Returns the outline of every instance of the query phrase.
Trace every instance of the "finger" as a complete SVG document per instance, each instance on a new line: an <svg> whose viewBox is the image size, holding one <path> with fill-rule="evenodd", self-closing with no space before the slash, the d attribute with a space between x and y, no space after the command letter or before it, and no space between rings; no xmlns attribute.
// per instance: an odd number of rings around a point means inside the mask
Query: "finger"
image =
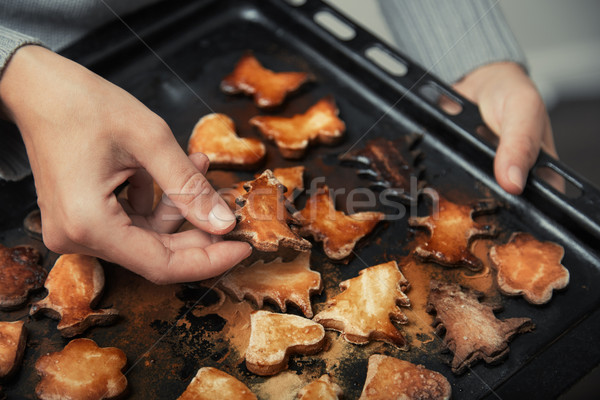
<svg viewBox="0 0 600 400"><path fill-rule="evenodd" d="M173 232L181 225L184 220L184 218L179 210L167 195L163 194L161 200L151 215L147 219L148 224L157 232L162 233L169 233ZM205 175L208 169L209 165L208 157L201 153L196 153L189 156L189 158L201 174Z"/></svg>
<svg viewBox="0 0 600 400"><path fill-rule="evenodd" d="M133 155L154 178L183 216L202 230L215 234L223 234L231 230L235 224L235 217L225 202L216 192L208 181L189 159L174 138L168 127L164 124L160 127L154 127L155 132L150 137L153 150L160 149L159 153L146 148L148 144L133 143L131 151Z"/></svg>
<svg viewBox="0 0 600 400"><path fill-rule="evenodd" d="M546 116L546 121L542 143L542 147L544 151L556 159L559 159L558 155L557 150L555 145L553 132L550 121L548 116Z"/></svg>
<svg viewBox="0 0 600 400"><path fill-rule="evenodd" d="M48 218L44 218L42 210L42 239L45 246L51 251L58 254L71 254L75 253L80 254L88 254L89 250L86 247L76 243L69 239L59 224L52 223Z"/></svg>
<svg viewBox="0 0 600 400"><path fill-rule="evenodd" d="M500 129L500 140L495 159L494 168L497 181L507 192L517 195L523 191L529 170L533 165L538 155L545 129L545 110L540 97L536 94L529 96L520 95L507 99L504 106Z"/></svg>
<svg viewBox="0 0 600 400"><path fill-rule="evenodd" d="M127 198L133 212L142 215L147 215L152 212L154 193L152 177L144 170L140 168L128 179L129 183L127 190Z"/></svg>
<svg viewBox="0 0 600 400"><path fill-rule="evenodd" d="M153 282L159 284L198 281L219 275L240 262L251 253L251 247L248 243L233 241L224 241L201 247L206 241L206 237L201 238L196 236L200 231L188 231L181 234L160 234L134 226L126 226L114 234L104 247L108 250L105 254L109 257L109 261L119 264L143 276Z"/></svg>
<svg viewBox="0 0 600 400"><path fill-rule="evenodd" d="M204 248L210 245L215 243L213 239L214 236L198 229L191 230L170 234L169 243L170 248L174 251L188 248L199 247Z"/></svg>

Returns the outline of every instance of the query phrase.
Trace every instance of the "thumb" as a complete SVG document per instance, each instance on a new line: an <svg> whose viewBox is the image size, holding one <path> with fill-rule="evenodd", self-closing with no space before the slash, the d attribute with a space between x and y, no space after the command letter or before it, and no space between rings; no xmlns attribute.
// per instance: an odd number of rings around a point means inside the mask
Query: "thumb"
<svg viewBox="0 0 600 400"><path fill-rule="evenodd" d="M536 91L527 96L521 93L506 98L499 120L499 129L500 139L496 154L494 165L495 176L500 186L510 193L518 196L524 189L529 171L537 159L544 133L547 128L547 120L544 106L540 96ZM481 114L485 114L484 109Z"/></svg>
<svg viewBox="0 0 600 400"><path fill-rule="evenodd" d="M139 154L133 154L142 165L156 181L171 201L185 218L197 227L204 231L212 234L221 235L230 231L235 226L235 217L225 202L214 189L202 173L198 170L179 145L164 122L160 132L153 137L151 149L146 149Z"/></svg>

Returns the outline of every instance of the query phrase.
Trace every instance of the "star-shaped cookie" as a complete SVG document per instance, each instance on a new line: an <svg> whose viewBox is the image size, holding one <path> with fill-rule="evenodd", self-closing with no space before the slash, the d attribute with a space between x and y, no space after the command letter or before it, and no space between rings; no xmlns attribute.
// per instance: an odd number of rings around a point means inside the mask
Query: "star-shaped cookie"
<svg viewBox="0 0 600 400"><path fill-rule="evenodd" d="M234 230L225 236L230 239L245 241L251 244L257 252L268 253L272 259L281 256L288 260L290 254L296 255L311 248L311 244L291 230L289 224L295 221L286 208L283 191L284 187L274 176L271 170L266 170L256 179L243 185L247 192L237 199L239 207L235 212L238 222Z"/></svg>
<svg viewBox="0 0 600 400"><path fill-rule="evenodd" d="M23 321L15 321L13 322L0 322L0 379L3 380L12 376L20 366L25 351L27 334Z"/></svg>
<svg viewBox="0 0 600 400"><path fill-rule="evenodd" d="M281 104L284 100L287 94L295 91L304 83L313 79L312 75L304 72L277 72L264 68L250 51L242 56L237 64L233 72L224 78L221 83L221 87L222 91L228 94L232 94L243 93L247 95L253 95L255 104L259 107L264 108L274 107Z"/></svg>
<svg viewBox="0 0 600 400"><path fill-rule="evenodd" d="M384 355L375 354L369 357L368 364L367 377L359 400L417 399L446 400L450 399L451 393L451 385L445 377L437 372L429 370L421 365L416 365L407 361Z"/></svg>
<svg viewBox="0 0 600 400"><path fill-rule="evenodd" d="M343 395L343 391L336 383L332 382L329 375L325 374L318 379L313 381L301 389L298 393L296 397L299 400L339 400Z"/></svg>
<svg viewBox="0 0 600 400"><path fill-rule="evenodd" d="M208 158L210 162L210 168L253 169L260 165L264 159L266 154L266 149L264 145L260 140L252 138L240 138L235 132L234 122L226 115L217 113L213 113L202 117L195 126L188 142L188 154L200 152L205 154Z"/></svg>
<svg viewBox="0 0 600 400"><path fill-rule="evenodd" d="M311 294L321 292L321 274L310 269L310 252L302 252L291 262L283 262L279 259L266 263L260 260L248 267L239 266L223 276L218 282L219 287L240 301L247 297L257 304L258 308L262 308L264 300L271 301L278 305L282 312L286 312L286 303L292 303L298 306L307 318L312 318L313 314L310 299Z"/></svg>
<svg viewBox="0 0 600 400"><path fill-rule="evenodd" d="M453 283L446 283L433 280L430 284L430 292L428 300L428 311L436 315L433 325L438 335L442 335L445 330L444 344L454 355L451 365L453 373L460 374L481 358L487 363L497 362L505 357L509 351L508 342L517 334L530 331L534 326L530 318L513 318L502 320L495 317L493 306L482 304L479 300L482 294L471 289L465 288Z"/></svg>
<svg viewBox="0 0 600 400"><path fill-rule="evenodd" d="M41 379L35 390L38 398L44 400L67 399L76 399L97 400L114 398L124 393L127 386L127 379L122 373L127 361L124 352L115 347L100 348L94 341L84 338L79 338L71 341L60 351L44 355L37 360L35 368Z"/></svg>
<svg viewBox="0 0 600 400"><path fill-rule="evenodd" d="M305 154L307 147L311 144L319 142L323 144L334 144L341 140L345 129L345 124L338 116L339 111L332 98L328 97L319 101L303 114L294 115L290 118L275 116L257 116L250 119L250 123L258 128L265 137L275 142L284 158L295 159L301 158Z"/></svg>
<svg viewBox="0 0 600 400"><path fill-rule="evenodd" d="M408 282L398 268L396 261L391 261L364 269L359 272L359 276L340 283L341 293L327 301L325 309L317 314L313 320L322 324L325 328L339 331L348 342L356 344L365 344L372 340L384 341L403 349L407 347L406 340L392 322L407 323L407 317L398 306L409 307L410 301L404 292L409 286Z"/></svg>
<svg viewBox="0 0 600 400"><path fill-rule="evenodd" d="M197 373L184 392L177 400L256 400L257 398L244 383L230 375L216 368L210 367L204 367L199 369Z"/></svg>
<svg viewBox="0 0 600 400"><path fill-rule="evenodd" d="M48 291L47 297L33 304L30 311L30 315L41 312L52 318L60 320L57 327L64 337L71 337L83 332L92 326L101 325L108 325L116 321L119 312L114 309L93 310L94 305L99 301L104 285L104 273L101 265L95 257L76 254L65 254L58 258L49 274L44 286Z"/></svg>
<svg viewBox="0 0 600 400"><path fill-rule="evenodd" d="M326 255L332 260L342 260L350 256L357 242L372 231L379 222L384 219L385 215L379 212L361 212L349 215L336 210L328 187L324 186L309 198L303 210L295 213L294 217L299 223L299 234L304 237L311 236L317 241L323 242L323 248Z"/></svg>
<svg viewBox="0 0 600 400"><path fill-rule="evenodd" d="M314 354L320 351L325 343L325 331L321 325L308 319L295 315L274 313L260 310L251 313L251 331L249 343L245 356L247 369L258 375L273 375L287 368L288 359L291 354Z"/></svg>
<svg viewBox="0 0 600 400"><path fill-rule="evenodd" d="M497 271L497 280L498 286L503 293L509 295L523 295L528 302L535 304L544 304L551 300L553 289L563 289L569 284L569 272L561 263L564 253L562 246L552 242L540 242L528 233L514 233L507 244L494 246L490 249L489 256L493 266Z"/></svg>
<svg viewBox="0 0 600 400"><path fill-rule="evenodd" d="M438 202L437 213L434 201L434 212L431 216L409 218L409 226L424 228L429 231L430 237L415 248L414 252L422 261L431 261L448 267L463 266L473 270L479 270L483 264L470 250L470 246L475 239L494 236L494 227L481 225L472 219L478 215L491 212L495 209L495 205L488 201L481 201L474 206L456 204L444 198L440 197Z"/></svg>

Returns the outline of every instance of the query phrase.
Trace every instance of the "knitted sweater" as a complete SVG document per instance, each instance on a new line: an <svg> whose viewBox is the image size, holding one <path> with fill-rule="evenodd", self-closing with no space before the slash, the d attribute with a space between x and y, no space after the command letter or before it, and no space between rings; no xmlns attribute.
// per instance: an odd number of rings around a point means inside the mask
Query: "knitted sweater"
<svg viewBox="0 0 600 400"><path fill-rule="evenodd" d="M379 0L380 6L401 51L447 82L452 84L470 71L482 65L497 61L513 61L524 65L524 57L498 5L498 0ZM115 18L114 12L120 16L137 10L158 0L0 0L0 80L4 69L17 49L28 44L41 44L57 52L82 38L85 34ZM0 179L17 180L27 176L30 172L24 145L16 128L5 122L0 122Z"/></svg>

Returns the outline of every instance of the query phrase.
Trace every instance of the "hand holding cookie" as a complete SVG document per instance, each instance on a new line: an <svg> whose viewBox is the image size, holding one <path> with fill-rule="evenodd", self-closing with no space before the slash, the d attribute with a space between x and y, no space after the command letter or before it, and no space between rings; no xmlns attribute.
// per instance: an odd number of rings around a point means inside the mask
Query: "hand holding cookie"
<svg viewBox="0 0 600 400"><path fill-rule="evenodd" d="M216 275L231 267L251 253L247 243L221 241L220 236L234 228L235 220L232 212L204 177L208 164L206 156L198 155L188 158L176 141L166 123L131 95L79 65L41 47L25 46L14 55L0 82L0 95L5 112L18 125L26 145L34 177L42 219L44 243L55 252L93 255L121 265L157 283L192 281ZM152 177L169 197L152 210ZM181 214L200 229L171 234L182 221ZM114 191L127 180L130 184L127 201L119 202Z"/></svg>

